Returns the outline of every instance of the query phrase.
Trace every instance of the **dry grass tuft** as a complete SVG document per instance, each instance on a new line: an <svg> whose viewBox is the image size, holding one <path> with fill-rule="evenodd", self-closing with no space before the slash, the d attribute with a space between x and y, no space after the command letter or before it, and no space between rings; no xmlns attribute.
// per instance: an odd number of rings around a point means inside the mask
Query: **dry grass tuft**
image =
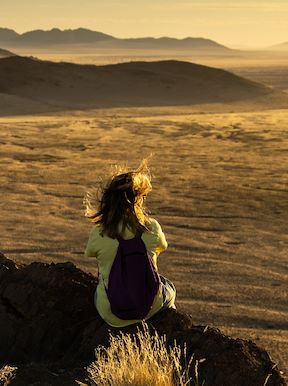
<svg viewBox="0 0 288 386"><path fill-rule="evenodd" d="M186 351L175 345L173 348L167 349L166 340L166 336L159 336L156 331L152 336L146 324L143 324L143 330L132 336L123 334L115 337L110 334L110 346L106 349L103 347L96 349L96 360L88 369L89 376L94 385L101 386L126 386L130 385L137 386L184 386L189 384L191 380L188 374L192 359L188 363L186 369L183 369L180 363L181 356L186 357Z"/></svg>

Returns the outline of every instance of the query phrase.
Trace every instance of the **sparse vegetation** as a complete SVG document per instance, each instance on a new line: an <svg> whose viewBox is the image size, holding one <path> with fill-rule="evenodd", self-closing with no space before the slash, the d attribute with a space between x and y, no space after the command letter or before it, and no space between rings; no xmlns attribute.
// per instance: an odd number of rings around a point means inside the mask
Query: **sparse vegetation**
<svg viewBox="0 0 288 386"><path fill-rule="evenodd" d="M137 386L183 386L191 384L198 386L198 373L193 382L189 375L189 369L191 365L193 357L187 362L186 368L182 368L180 360L183 355L186 360L186 350L181 350L181 348L175 344L173 348L167 348L166 336L159 336L156 332L151 334L146 324L143 324L143 331L138 330L138 333L134 335L126 335L122 333L117 336L110 335L110 346L105 349L103 347L96 349L96 360L88 369L91 381L98 386L126 386L130 385ZM198 360L194 369L198 369Z"/></svg>
<svg viewBox="0 0 288 386"><path fill-rule="evenodd" d="M175 343L173 347L167 348L166 336L160 336L156 331L152 335L146 323L143 323L143 331L138 330L137 334L133 335L120 333L120 335L114 336L110 333L110 345L108 348L100 347L95 350L96 357L95 361L87 368L90 380L95 386L197 386L205 386L205 380L200 382L199 367L206 359L195 360L194 355L187 362L187 357L186 348L182 349ZM266 386L272 374L270 373L266 378L263 386ZM187 364L183 367L181 364L181 357ZM189 375L193 363L193 377Z"/></svg>

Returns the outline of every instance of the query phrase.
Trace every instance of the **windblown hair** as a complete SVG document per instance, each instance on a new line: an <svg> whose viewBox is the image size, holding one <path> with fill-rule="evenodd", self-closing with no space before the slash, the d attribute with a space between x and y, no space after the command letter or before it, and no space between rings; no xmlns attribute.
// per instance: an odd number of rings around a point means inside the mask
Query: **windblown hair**
<svg viewBox="0 0 288 386"><path fill-rule="evenodd" d="M84 200L86 208L85 214L93 223L102 225L102 234L112 238L119 236L123 236L125 228L129 228L134 234L138 231L145 231L149 230L149 217L143 205L143 201L148 193L152 190L151 182L151 178L148 167L148 162L145 158L136 170L124 172L120 169L110 178L102 190L97 208L93 204L93 195L88 192Z"/></svg>

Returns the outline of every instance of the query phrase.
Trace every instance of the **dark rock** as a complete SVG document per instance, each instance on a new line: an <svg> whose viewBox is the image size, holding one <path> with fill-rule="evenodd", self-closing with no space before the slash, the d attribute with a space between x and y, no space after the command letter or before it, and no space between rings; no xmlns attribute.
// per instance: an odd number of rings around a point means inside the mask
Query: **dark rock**
<svg viewBox="0 0 288 386"><path fill-rule="evenodd" d="M0 252L0 281L7 275L17 270L17 266L16 265L13 261L8 259Z"/></svg>
<svg viewBox="0 0 288 386"><path fill-rule="evenodd" d="M34 262L28 265L18 266L0 253L0 361L2 366L10 365L13 370L7 382L7 366L0 369L0 385L70 385L77 384L75 380L81 380L82 384L90 384L84 368L94 360L94 350L98 345L109 346L109 333L116 334L121 330L109 326L100 318L93 304L93 296L98 281L95 277L78 269L72 263L48 264ZM186 345L188 356L195 354L191 369L193 375L195 362L204 359L199 368L200 385L205 379L205 386L263 386L267 376L271 374L265 386L284 386L285 382L266 351L256 346L253 342L239 339L233 339L224 335L218 329L194 325L191 316L169 309L159 313L148 321L149 328L167 336L167 343L173 345L175 341L182 346ZM135 333L139 326L135 325L120 329L125 333Z"/></svg>

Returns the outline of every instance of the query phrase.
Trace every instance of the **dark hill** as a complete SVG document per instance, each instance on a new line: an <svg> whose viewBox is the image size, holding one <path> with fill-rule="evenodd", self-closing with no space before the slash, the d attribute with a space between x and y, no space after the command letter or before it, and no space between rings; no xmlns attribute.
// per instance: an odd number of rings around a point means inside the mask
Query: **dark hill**
<svg viewBox="0 0 288 386"><path fill-rule="evenodd" d="M7 50L3 49L0 48L0 58L6 57L15 56L15 54Z"/></svg>
<svg viewBox="0 0 288 386"><path fill-rule="evenodd" d="M276 93L273 89L240 77L223 70L186 62L173 61L147 62L134 62L104 66L82 65L67 63L56 63L18 56L0 59L0 73L6 75L0 78L0 92L24 98L28 98L38 102L45 103L62 108L81 108L104 107L183 105L214 103L223 103L252 100L259 97L272 96Z"/></svg>

